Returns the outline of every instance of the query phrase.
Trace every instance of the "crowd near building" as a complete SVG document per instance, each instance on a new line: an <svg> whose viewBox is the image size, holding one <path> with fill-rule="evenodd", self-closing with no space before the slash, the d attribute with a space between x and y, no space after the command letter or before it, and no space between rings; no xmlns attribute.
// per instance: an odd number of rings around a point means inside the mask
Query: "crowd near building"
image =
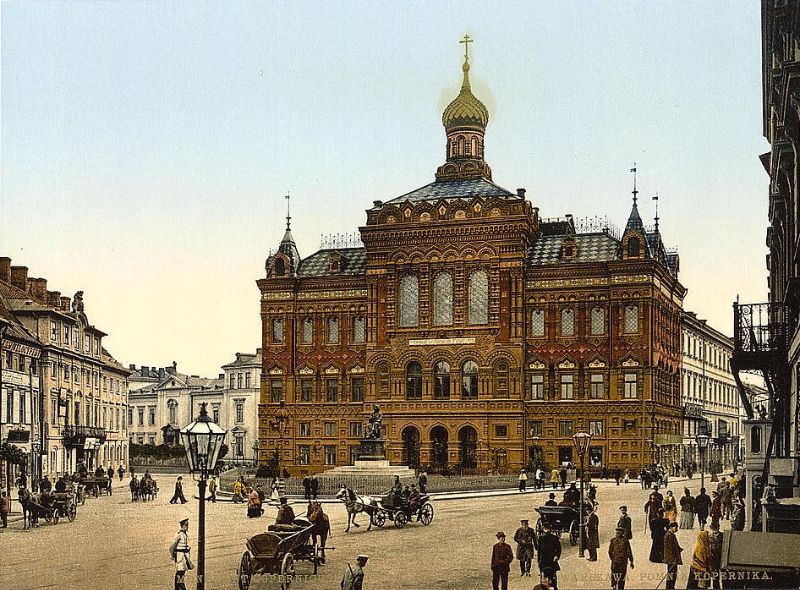
<svg viewBox="0 0 800 590"><path fill-rule="evenodd" d="M237 463L254 463L257 450L257 409L260 390L261 358L260 349L255 353L236 353L236 359L223 366L222 371L215 379L180 373L177 368L177 363L161 368L130 365L128 422L130 442L140 445L181 445L178 432L199 414L201 404L205 403L210 417L228 431L227 443L230 447L225 460Z"/></svg>
<svg viewBox="0 0 800 590"><path fill-rule="evenodd" d="M31 480L39 479L43 474L54 475L74 472L82 462L89 469L120 465L128 461L127 412L127 378L129 373L103 346L104 332L90 323L84 308L83 292L79 291L71 298L62 296L60 292L47 290L47 279L28 277L28 267L11 265L11 258L1 257L0 262L0 318L2 385L0 400L0 440L27 453L29 459L23 464L4 463L6 486L24 470Z"/></svg>
<svg viewBox="0 0 800 590"><path fill-rule="evenodd" d="M511 471L543 462L550 466L577 461L572 436L580 430L592 434L588 458L591 469L637 469L655 460L657 449L666 461L678 460L682 453L681 346L682 304L685 291L678 278L678 253L665 247L657 219L647 228L639 212L635 179L630 214L622 233L603 221L593 227L567 216L545 220L523 190L508 191L493 181L484 141L489 112L470 90L469 59L465 56L461 91L444 111L445 160L432 183L387 201L375 200L360 231L360 244L331 244L305 258L300 257L288 216L284 239L266 261L266 277L257 281L261 294L263 364L259 428L262 447L281 450L281 463L295 473L314 472L352 462L366 417L377 403L383 413L389 461L440 472Z"/></svg>

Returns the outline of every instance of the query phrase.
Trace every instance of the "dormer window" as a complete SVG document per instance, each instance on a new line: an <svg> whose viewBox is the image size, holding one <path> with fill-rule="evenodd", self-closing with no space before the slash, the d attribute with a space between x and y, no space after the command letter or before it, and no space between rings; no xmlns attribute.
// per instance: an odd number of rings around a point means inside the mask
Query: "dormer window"
<svg viewBox="0 0 800 590"><path fill-rule="evenodd" d="M342 256L337 252L333 252L329 254L329 271L333 273L341 272L341 262Z"/></svg>
<svg viewBox="0 0 800 590"><path fill-rule="evenodd" d="M561 252L561 260L575 260L577 253L577 247L573 238L565 238L562 243Z"/></svg>
<svg viewBox="0 0 800 590"><path fill-rule="evenodd" d="M285 276L286 272L285 262L282 258L278 258L275 262L274 267L274 275L277 277L281 277Z"/></svg>
<svg viewBox="0 0 800 590"><path fill-rule="evenodd" d="M640 256L641 247L641 243L639 237L630 237L628 240L627 247L628 257L636 257Z"/></svg>

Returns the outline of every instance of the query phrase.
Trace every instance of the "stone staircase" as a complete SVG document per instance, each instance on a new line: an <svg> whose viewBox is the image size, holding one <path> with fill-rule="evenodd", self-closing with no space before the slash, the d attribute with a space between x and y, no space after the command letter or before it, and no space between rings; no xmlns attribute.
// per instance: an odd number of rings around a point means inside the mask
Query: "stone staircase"
<svg viewBox="0 0 800 590"><path fill-rule="evenodd" d="M350 475L368 475L391 476L397 475L403 478L414 477L415 473L414 469L404 465L390 465L389 460L379 459L371 459L369 460L356 460L353 465L341 466L325 471L322 475L327 476Z"/></svg>

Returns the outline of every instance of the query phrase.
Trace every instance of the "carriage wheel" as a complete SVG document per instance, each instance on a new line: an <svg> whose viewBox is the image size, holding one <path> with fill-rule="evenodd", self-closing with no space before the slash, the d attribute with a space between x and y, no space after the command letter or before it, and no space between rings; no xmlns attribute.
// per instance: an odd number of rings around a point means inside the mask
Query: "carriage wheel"
<svg viewBox="0 0 800 590"><path fill-rule="evenodd" d="M291 553L286 553L283 558L281 568L281 590L289 590L295 574L294 558Z"/></svg>
<svg viewBox="0 0 800 590"><path fill-rule="evenodd" d="M383 527L386 520L386 516L384 512L379 510L374 512L371 516L371 520L372 524L378 527Z"/></svg>
<svg viewBox="0 0 800 590"><path fill-rule="evenodd" d="M407 522L408 522L408 518L406 514L402 511L397 511L394 516L394 523L396 528L400 529L404 528Z"/></svg>
<svg viewBox="0 0 800 590"><path fill-rule="evenodd" d="M574 546L577 544L579 531L578 521L574 520L570 523L569 534L569 540L571 545Z"/></svg>
<svg viewBox="0 0 800 590"><path fill-rule="evenodd" d="M543 523L543 521L541 517L539 517L536 522L535 527L536 532L537 536L541 536L544 532Z"/></svg>
<svg viewBox="0 0 800 590"><path fill-rule="evenodd" d="M52 520L52 514L48 512L46 514L45 512L44 518L47 523L50 523Z"/></svg>
<svg viewBox="0 0 800 590"><path fill-rule="evenodd" d="M76 510L74 506L70 506L67 512L67 517L69 522L74 522L74 521L76 517Z"/></svg>
<svg viewBox="0 0 800 590"><path fill-rule="evenodd" d="M251 569L252 560L249 552L243 552L238 569L238 586L239 590L248 590L250 585L252 576Z"/></svg>
<svg viewBox="0 0 800 590"><path fill-rule="evenodd" d="M431 503L425 503L422 507L420 511L419 518L423 525L430 525L434 517L434 509Z"/></svg>
<svg viewBox="0 0 800 590"><path fill-rule="evenodd" d="M58 524L59 518L60 517L58 508L55 510L54 510L52 519L54 525Z"/></svg>

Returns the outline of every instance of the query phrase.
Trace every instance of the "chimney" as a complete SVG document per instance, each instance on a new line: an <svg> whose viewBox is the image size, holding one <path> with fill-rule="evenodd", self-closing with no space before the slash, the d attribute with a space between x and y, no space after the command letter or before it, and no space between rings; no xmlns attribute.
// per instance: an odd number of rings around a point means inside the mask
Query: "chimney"
<svg viewBox="0 0 800 590"><path fill-rule="evenodd" d="M129 370L135 372L136 370L136 365L134 364L129 364Z"/></svg>
<svg viewBox="0 0 800 590"><path fill-rule="evenodd" d="M141 368L141 374L142 376L149 377L149 367L143 365Z"/></svg>
<svg viewBox="0 0 800 590"><path fill-rule="evenodd" d="M0 257L0 281L3 281L10 284L11 276L11 258L7 257Z"/></svg>
<svg viewBox="0 0 800 590"><path fill-rule="evenodd" d="M516 188L517 196L524 199L525 197L526 189L524 188Z"/></svg>
<svg viewBox="0 0 800 590"><path fill-rule="evenodd" d="M218 375L218 379L224 381L224 373L219 373Z"/></svg>
<svg viewBox="0 0 800 590"><path fill-rule="evenodd" d="M28 268L24 266L11 266L11 284L19 289L27 292L27 276Z"/></svg>
<svg viewBox="0 0 800 590"><path fill-rule="evenodd" d="M159 368L158 371L158 378L161 379L165 378L166 374L166 372L164 368Z"/></svg>
<svg viewBox="0 0 800 590"><path fill-rule="evenodd" d="M61 311L68 312L70 311L70 305L71 301L69 297L60 297L60 307Z"/></svg>
<svg viewBox="0 0 800 590"><path fill-rule="evenodd" d="M47 280L42 278L34 278L32 279L28 279L29 289L29 293L34 297L41 302L48 303Z"/></svg>
<svg viewBox="0 0 800 590"><path fill-rule="evenodd" d="M47 301L49 306L58 308L60 304L60 292L55 291L51 292L48 292L48 299Z"/></svg>

